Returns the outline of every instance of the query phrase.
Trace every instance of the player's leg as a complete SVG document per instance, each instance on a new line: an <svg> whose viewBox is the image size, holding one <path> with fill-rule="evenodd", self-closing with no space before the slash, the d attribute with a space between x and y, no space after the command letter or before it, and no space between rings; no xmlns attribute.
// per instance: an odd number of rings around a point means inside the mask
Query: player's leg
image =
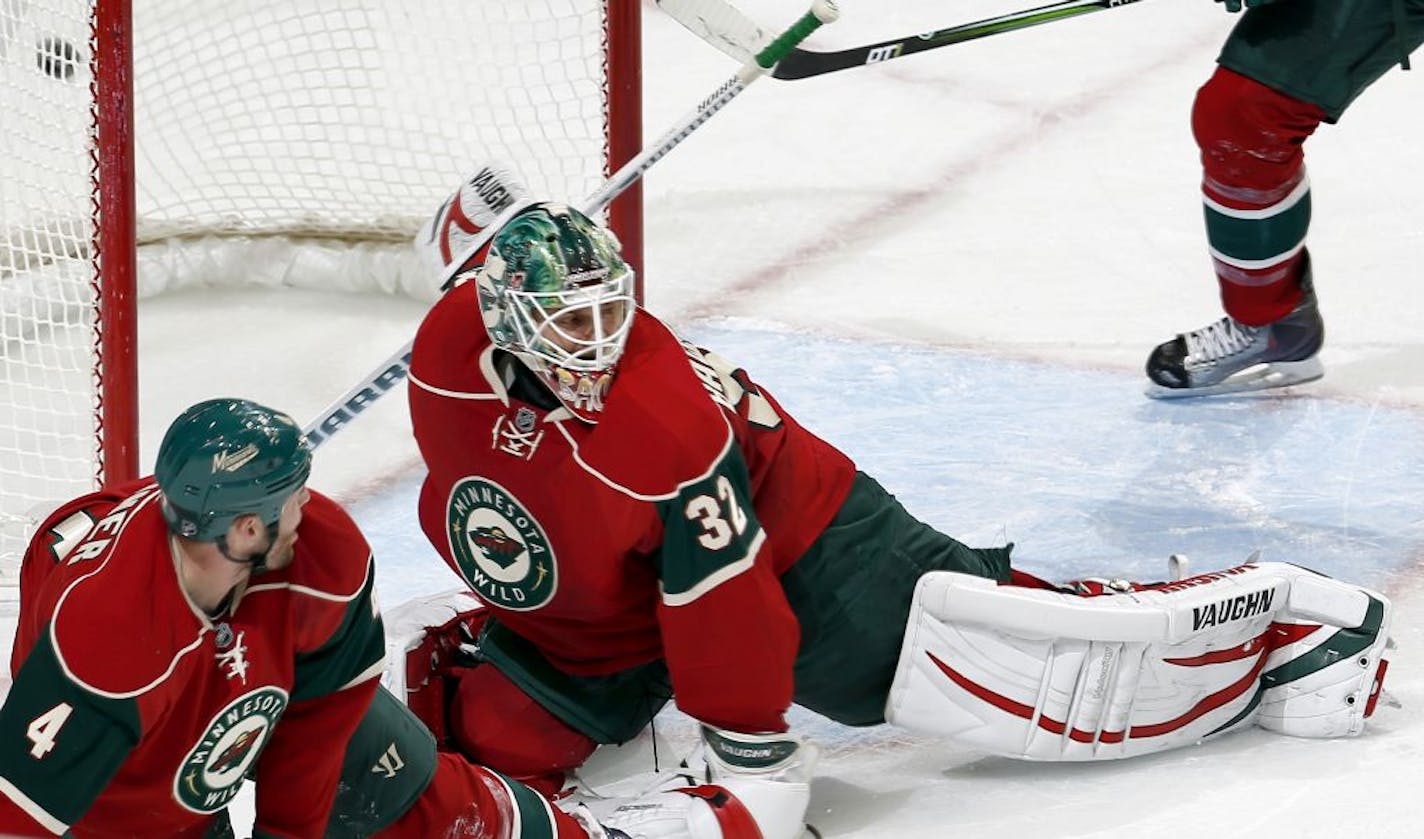
<svg viewBox="0 0 1424 839"><path fill-rule="evenodd" d="M782 585L802 630L795 670L795 702L845 725L869 725L881 723L915 587L920 577L928 571L949 570L1005 581L1010 578L1009 548L972 549L918 521L871 477L858 472L852 490L836 517L806 553L782 577Z"/></svg>
<svg viewBox="0 0 1424 839"><path fill-rule="evenodd" d="M551 797L564 787L567 775L585 762L598 745L596 741L570 726L542 706L494 666L482 664L462 671L457 678L448 709L448 716L452 746L472 761L494 767Z"/></svg>
<svg viewBox="0 0 1424 839"><path fill-rule="evenodd" d="M347 744L341 779L326 836L333 838L370 836L389 826L407 812L422 795L435 776L435 739L409 709L382 686L376 693L366 714ZM460 811L453 810L448 815L452 822ZM329 747L315 744L314 748Z"/></svg>
<svg viewBox="0 0 1424 839"><path fill-rule="evenodd" d="M671 689L665 666L660 661L599 678L575 678L556 669L534 647L488 616L466 592L451 592L401 604L386 612L391 659L406 663L394 688L437 737L442 746L457 749L470 759L552 795L560 791L568 773L582 764L600 743L622 743L636 736L668 699Z"/></svg>
<svg viewBox="0 0 1424 839"><path fill-rule="evenodd" d="M1259 563L1110 595L1086 597L1049 589L993 585L981 579L950 573L926 574L917 592L887 713L890 722L1006 756L1042 760L1095 760L1128 757L1194 743L1206 737L1253 724L1298 736L1327 737L1357 735L1372 710L1386 667L1390 603L1380 594L1283 563Z"/></svg>
<svg viewBox="0 0 1424 839"><path fill-rule="evenodd" d="M383 688L377 692L365 717L347 746L341 781L326 836L330 839L355 839L377 835L389 839L424 839L435 836L454 836L476 839L510 836L516 824L523 827L518 835L568 839L584 839L586 832L572 818L553 807L543 796L519 782L479 766L452 752L437 752L435 740L413 712Z"/></svg>
<svg viewBox="0 0 1424 839"><path fill-rule="evenodd" d="M1343 0L1296 0L1249 10L1223 47L1218 70L1198 93L1191 120L1203 163L1202 189L1208 240L1227 318L1158 346L1148 360L1149 395L1167 397L1275 387L1318 378L1323 372L1317 356L1325 332L1316 305L1306 240L1310 217L1310 187L1304 163L1304 145L1321 121L1335 121L1358 95L1424 39L1424 4Z"/></svg>
<svg viewBox="0 0 1424 839"><path fill-rule="evenodd" d="M468 839L498 839L505 836L546 837L550 839L583 839L591 835L584 825L555 806L541 794L513 779L472 763L462 756L451 751L435 754L435 772L422 794L397 820L373 835L382 839L423 839L452 836Z"/></svg>
<svg viewBox="0 0 1424 839"><path fill-rule="evenodd" d="M548 796L560 791L565 772L579 766L599 741L618 742L634 735L667 698L667 671L658 663L599 680L574 679L544 672L550 665L506 636L509 630L488 623L463 592L450 592L402 604L386 612L392 659L400 664L387 673L392 688L406 697L410 707L401 706L383 689L376 705L384 711L357 732L365 748L353 748L336 812L393 814L378 822L345 818L346 835L363 835L378 825L381 837L498 836L517 817L517 836L612 838L655 835L661 839L787 839L798 834L805 801L789 819L786 790L797 793L795 779L776 777L732 777L688 789L684 777L670 773L637 799L565 796L551 809ZM522 770L542 791L472 761L458 751L434 752L434 737L412 727L415 711L432 715L445 743ZM430 777L424 788L384 802L374 802L365 787L392 765L396 753L406 778ZM400 746L390 746L390 731L407 731Z"/></svg>
<svg viewBox="0 0 1424 839"><path fill-rule="evenodd" d="M1237 322L1257 328L1282 320L1298 306L1309 290L1300 287L1306 260L1304 245L1310 217L1310 190L1304 162L1304 145L1326 114L1320 106L1290 97L1228 67L1219 67L1199 92L1193 110L1193 128L1203 164L1202 188L1207 235L1224 307ZM1318 339L1307 347L1318 348Z"/></svg>
<svg viewBox="0 0 1424 839"><path fill-rule="evenodd" d="M492 618L483 627L478 643L479 666L461 676L461 683L449 710L455 741L478 761L505 761L537 786L551 783L582 763L598 744L620 744L637 737L672 695L671 680L662 660L597 677L580 677L563 672L548 661L535 646ZM511 722L509 715L516 712L524 718ZM493 768L502 769L503 763L492 763Z"/></svg>

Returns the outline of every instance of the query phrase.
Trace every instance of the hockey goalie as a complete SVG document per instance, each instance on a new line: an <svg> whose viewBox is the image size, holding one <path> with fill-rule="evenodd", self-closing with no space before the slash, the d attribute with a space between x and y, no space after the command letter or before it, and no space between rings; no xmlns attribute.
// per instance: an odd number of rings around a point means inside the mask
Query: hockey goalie
<svg viewBox="0 0 1424 839"><path fill-rule="evenodd" d="M414 433L429 471L420 496L421 529L467 590L395 610L387 622L406 666L395 686L447 746L554 796L599 744L631 740L669 699L702 724L707 783L665 792L600 820L630 836L792 838L801 834L817 749L788 728L785 713L793 702L852 727L889 723L983 751L1031 760L1102 760L1157 752L1253 725L1305 737L1352 736L1364 729L1385 672L1390 602L1375 592L1289 564L1262 562L1152 585L1050 585L1010 567L1010 546L970 547L917 520L848 457L801 425L741 367L680 337L632 298L633 275L611 230L570 206L532 199L505 169L486 168L444 204L419 241L444 265L488 225L498 231L427 317L415 338L409 394Z"/></svg>

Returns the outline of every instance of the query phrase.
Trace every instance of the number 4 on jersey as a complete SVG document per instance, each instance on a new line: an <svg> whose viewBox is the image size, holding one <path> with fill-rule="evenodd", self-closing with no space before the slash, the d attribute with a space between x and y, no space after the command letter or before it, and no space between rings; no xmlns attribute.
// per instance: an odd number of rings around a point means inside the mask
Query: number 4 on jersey
<svg viewBox="0 0 1424 839"><path fill-rule="evenodd" d="M27 737L33 743L29 753L37 759L41 759L54 748L58 734L73 712L73 707L67 703L60 703L33 720L26 729Z"/></svg>

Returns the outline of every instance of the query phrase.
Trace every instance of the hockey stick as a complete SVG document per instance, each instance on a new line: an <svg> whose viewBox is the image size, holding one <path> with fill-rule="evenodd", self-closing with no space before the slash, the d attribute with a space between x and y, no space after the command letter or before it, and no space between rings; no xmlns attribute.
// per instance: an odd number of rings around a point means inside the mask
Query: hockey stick
<svg viewBox="0 0 1424 839"><path fill-rule="evenodd" d="M732 76L656 141L622 166L595 192L584 201L580 208L588 215L596 214L663 157L757 79L765 75L803 40L822 25L834 21L840 14L833 0L814 0L810 9L789 28L759 51ZM303 429L309 443L314 449L408 377L413 344L411 340L328 407ZM448 289L455 277L504 224L528 205L517 202L504 211L475 237L464 251L452 260L441 276L441 289Z"/></svg>
<svg viewBox="0 0 1424 839"><path fill-rule="evenodd" d="M819 51L795 48L779 63L772 74L774 78L785 80L803 79L854 67L874 64L941 47L1132 4L1140 0L1063 0L1065 1L938 30L836 51ZM683 26L721 50L739 60L756 51L767 36L764 29L724 0L656 0L659 6Z"/></svg>

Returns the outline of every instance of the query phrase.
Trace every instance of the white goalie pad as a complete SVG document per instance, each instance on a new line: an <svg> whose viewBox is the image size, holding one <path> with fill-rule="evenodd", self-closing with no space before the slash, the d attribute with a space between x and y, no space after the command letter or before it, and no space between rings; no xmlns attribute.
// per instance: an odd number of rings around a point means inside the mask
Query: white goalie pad
<svg viewBox="0 0 1424 839"><path fill-rule="evenodd" d="M1363 731L1366 720L1374 711L1386 674L1391 604L1383 595L1306 571L1293 579L1287 613L1278 618L1262 677L1262 697L1257 724L1267 729L1294 736L1313 737L1355 736Z"/></svg>
<svg viewBox="0 0 1424 839"><path fill-rule="evenodd" d="M1258 563L1197 576L1147 590L1092 597L997 584L990 580L947 572L927 573L918 584L886 715L888 721L913 730L941 735L997 755L1036 760L1097 760L1130 757L1184 745L1256 722L1274 730L1305 736L1358 734L1382 673L1390 604L1382 596L1285 563Z"/></svg>

